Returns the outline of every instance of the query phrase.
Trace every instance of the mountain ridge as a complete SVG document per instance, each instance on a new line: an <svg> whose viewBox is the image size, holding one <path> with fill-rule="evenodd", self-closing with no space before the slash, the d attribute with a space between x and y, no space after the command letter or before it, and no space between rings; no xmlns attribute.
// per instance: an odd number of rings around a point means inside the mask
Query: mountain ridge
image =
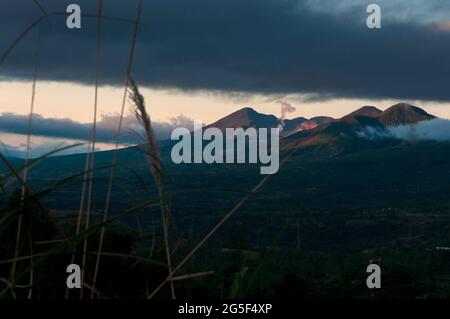
<svg viewBox="0 0 450 319"><path fill-rule="evenodd" d="M301 131L314 129L319 126L333 122L342 122L359 125L394 125L415 124L421 121L435 119L437 116L430 114L423 109L413 105L405 103L398 103L390 107L383 111L374 106L363 106L356 110L337 119L327 116L316 116L309 119L302 116L291 119L280 119L273 115L261 113L250 107L244 107L206 126L207 127L215 127L224 130L227 128L236 128L241 127L245 129L250 127L259 128L269 128L279 126L281 122L284 122L284 130L290 133L301 130Z"/></svg>

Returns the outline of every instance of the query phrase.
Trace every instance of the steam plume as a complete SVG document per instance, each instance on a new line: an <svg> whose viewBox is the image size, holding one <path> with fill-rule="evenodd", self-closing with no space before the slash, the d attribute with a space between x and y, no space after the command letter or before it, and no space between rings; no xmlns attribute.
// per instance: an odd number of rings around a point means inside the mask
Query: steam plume
<svg viewBox="0 0 450 319"><path fill-rule="evenodd" d="M285 126L284 120L285 120L287 114L291 113L297 110L296 109L296 108L290 104L286 102L280 100L276 102L281 105L281 116L279 119L280 124L279 125L280 130L283 130Z"/></svg>

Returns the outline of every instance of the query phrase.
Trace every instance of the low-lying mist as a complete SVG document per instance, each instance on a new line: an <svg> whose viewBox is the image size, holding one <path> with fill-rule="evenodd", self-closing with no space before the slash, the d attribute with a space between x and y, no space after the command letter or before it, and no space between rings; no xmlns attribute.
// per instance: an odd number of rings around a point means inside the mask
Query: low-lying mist
<svg viewBox="0 0 450 319"><path fill-rule="evenodd" d="M362 138L365 138L370 140L389 139L410 140L408 141L419 140L438 141L442 142L446 141L450 141L450 120L442 119L433 119L413 124L381 127L367 126L357 132L357 135Z"/></svg>

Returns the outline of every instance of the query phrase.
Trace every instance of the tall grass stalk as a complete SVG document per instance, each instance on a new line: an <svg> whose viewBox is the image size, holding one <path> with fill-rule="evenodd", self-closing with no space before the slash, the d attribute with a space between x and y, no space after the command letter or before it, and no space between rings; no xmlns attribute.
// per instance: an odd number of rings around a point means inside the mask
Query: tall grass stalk
<svg viewBox="0 0 450 319"><path fill-rule="evenodd" d="M33 1L39 9L45 18L48 18L49 16L48 12L45 9L38 0L33 0ZM47 20L50 24L50 20L48 19Z"/></svg>
<svg viewBox="0 0 450 319"><path fill-rule="evenodd" d="M152 126L150 117L146 109L144 98L140 93L138 87L131 77L129 79L129 83L131 91L129 95L130 100L133 102L135 109L134 109L137 120L143 128L147 145L142 147L144 154L149 165L150 170L154 179L160 201L160 206L165 250L169 274L170 277L172 271L172 267L168 229L168 218L167 214L162 181L162 166L159 149L156 140ZM173 281L171 281L170 286L172 299L176 299L175 290Z"/></svg>
<svg viewBox="0 0 450 319"><path fill-rule="evenodd" d="M24 206L23 203L25 199L26 193L26 186L28 171L28 165L30 153L30 147L32 132L32 125L34 109L35 101L38 66L39 55L41 40L41 33L38 28L36 47L34 55L34 65L32 87L30 107L28 118L27 132L26 149L24 169L22 175L22 179L24 183L21 187L21 197L20 204L22 209L19 214L16 235L16 240L15 247L14 258L18 257L20 249L20 242L22 234L23 212L22 210ZM12 265L11 274L11 281L14 289L17 263L15 261Z"/></svg>
<svg viewBox="0 0 450 319"><path fill-rule="evenodd" d="M87 206L85 224L85 230L87 231L89 228L91 211L92 207L92 199L93 177L95 158L96 134L97 119L98 97L98 92L100 69L100 56L101 34L101 27L103 8L103 0L98 0L98 10L96 44L96 66L95 79L94 102L94 109L93 120L92 135L90 155L90 168L88 185ZM82 269L81 277L82 285L80 291L80 299L84 298L83 297L84 287L86 272L87 247L88 245L88 237L85 237L83 246L82 265L81 269Z"/></svg>
<svg viewBox="0 0 450 319"><path fill-rule="evenodd" d="M77 237L80 234L85 200L86 191L88 179L89 170L90 156L90 152L88 151L86 154L85 164L83 176L83 180L81 194L80 202L75 233ZM72 251L71 264L75 264L76 255L76 251L77 247L75 246ZM65 300L69 298L69 288L66 288L65 296ZM92 133L91 131L91 136L88 145L88 150L90 150L91 146L92 138Z"/></svg>
<svg viewBox="0 0 450 319"><path fill-rule="evenodd" d="M171 278L171 281L180 281L197 278L211 275L215 274L215 271L207 271L205 272L201 272L189 274L179 276Z"/></svg>
<svg viewBox="0 0 450 319"><path fill-rule="evenodd" d="M122 127L125 107L128 91L128 80L130 76L133 63L135 49L142 8L142 0L139 0L134 28L133 31L128 61L125 74L124 89L123 95L118 126L115 138L115 143L112 162L107 191L104 212L103 217L103 221L107 220L109 212L112 192L113 182L115 175L115 171L117 160L117 153L120 142L120 136L122 132ZM105 233L105 227L102 227L100 235L98 250L92 284L91 299L94 298L100 262L101 255Z"/></svg>
<svg viewBox="0 0 450 319"><path fill-rule="evenodd" d="M32 256L30 259L30 274L29 289L27 298L32 300L33 294L34 274L34 259ZM33 256L33 245L32 234L30 233L29 232L28 236L30 248L30 255Z"/></svg>

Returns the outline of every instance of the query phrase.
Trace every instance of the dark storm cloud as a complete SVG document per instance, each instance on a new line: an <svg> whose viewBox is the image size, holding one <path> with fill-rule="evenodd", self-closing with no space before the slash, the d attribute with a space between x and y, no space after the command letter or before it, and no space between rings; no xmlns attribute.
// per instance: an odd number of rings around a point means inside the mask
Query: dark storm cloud
<svg viewBox="0 0 450 319"><path fill-rule="evenodd" d="M46 118L36 113L33 117L33 135L48 137L77 140L85 141L89 139L92 125L78 122L68 119ZM27 134L28 130L28 116L9 113L0 114L0 136L2 132L6 133ZM113 143L115 139L119 116L115 115L102 115L97 124L96 135L96 140L99 142ZM167 122L153 122L153 126L156 136L160 139L168 139L173 129L179 127L185 127L191 129L193 125L193 120L181 115L171 119ZM140 142L133 132L141 133L141 129L134 116L135 115L128 115L123 118L123 132L121 138L121 142L135 144Z"/></svg>
<svg viewBox="0 0 450 319"><path fill-rule="evenodd" d="M450 101L449 79L450 73L450 32L440 31L429 21L394 19L395 13L387 11L382 30L369 30L366 26L366 3L359 1L345 10L339 9L336 14L328 0L320 10L311 7L311 1L301 0L153 0L145 1L133 73L141 85L184 90L210 90L284 94L291 93L305 93L315 98L346 97L414 99ZM40 59L39 78L51 80L66 80L89 83L94 80L95 48L95 19L84 17L81 30L69 30L65 28L65 16L52 16L50 23L42 23L43 41ZM129 48L132 24L104 19L102 27L102 53L101 80L103 84L121 85ZM2 23L0 29L0 50L4 50L27 25L42 13L31 1L1 0L0 9ZM26 79L31 76L33 52L36 34L34 29L15 49L0 68L0 75ZM134 19L137 1L105 0L105 15ZM96 1L40 0L41 4L49 12L63 12L68 3L76 2L80 4L84 13L96 13ZM406 10L409 2L397 0L395 9L404 4ZM442 7L448 1L433 1Z"/></svg>

